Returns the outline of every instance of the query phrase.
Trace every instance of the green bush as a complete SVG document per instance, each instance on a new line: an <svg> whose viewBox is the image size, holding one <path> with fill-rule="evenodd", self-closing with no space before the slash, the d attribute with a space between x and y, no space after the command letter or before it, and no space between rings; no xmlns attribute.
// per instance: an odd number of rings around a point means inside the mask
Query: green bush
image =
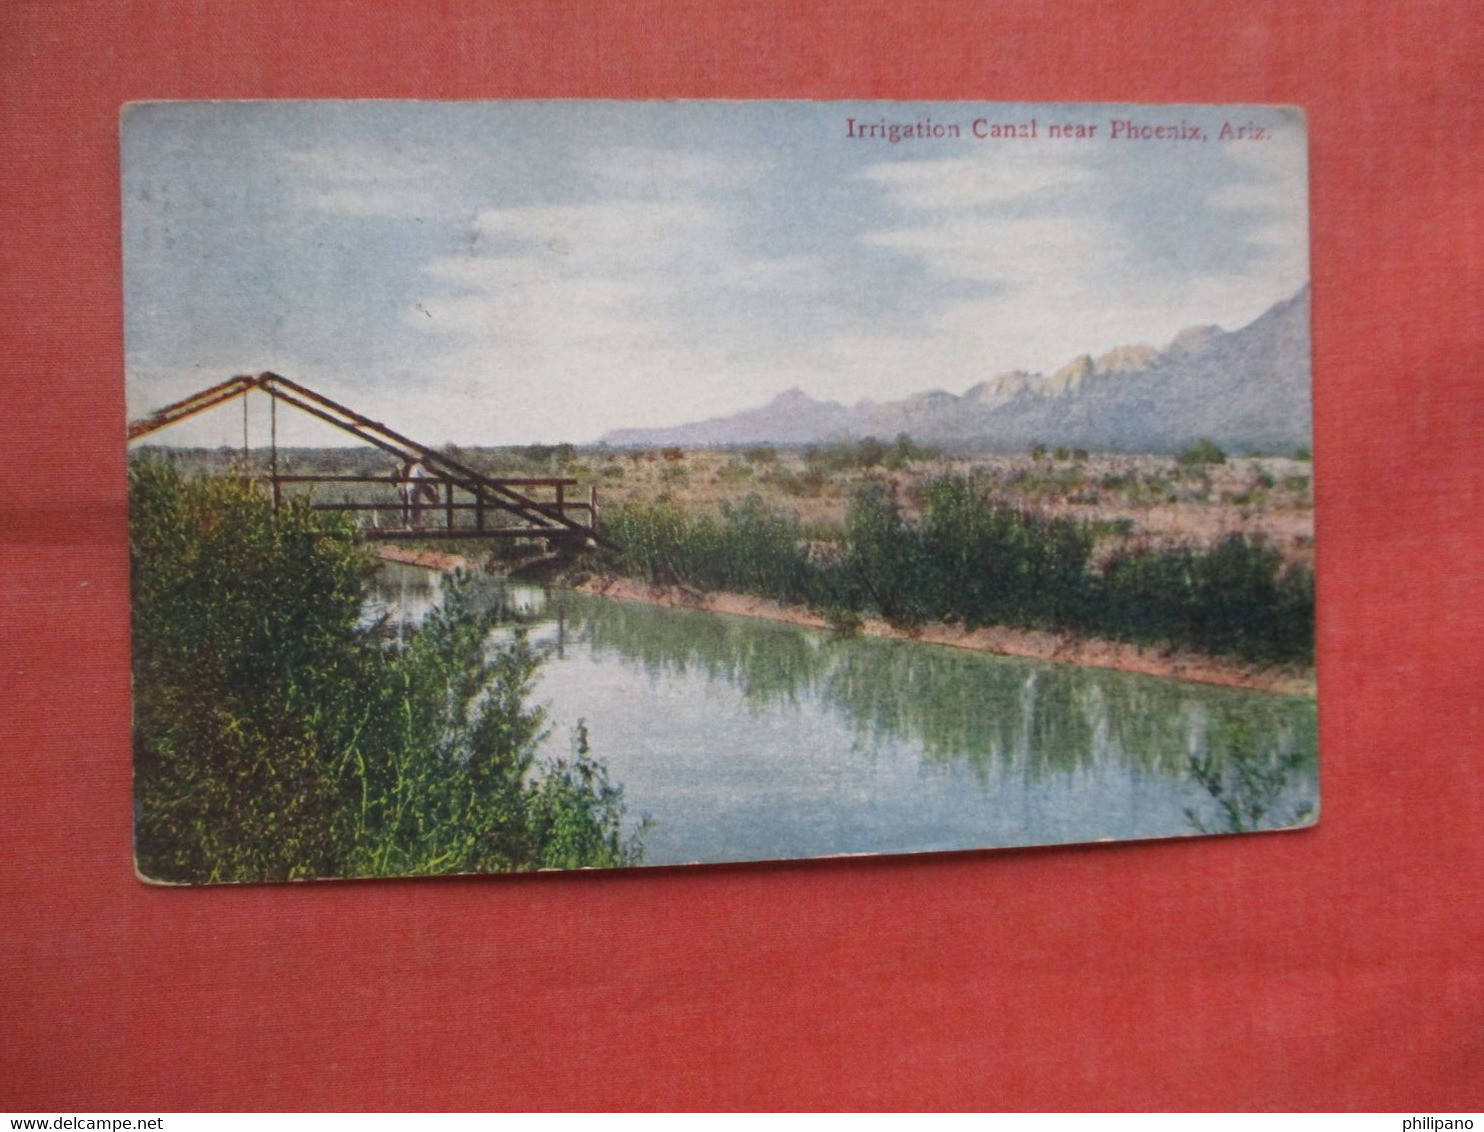
<svg viewBox="0 0 1484 1132"><path fill-rule="evenodd" d="M860 490L850 501L846 521L847 568L850 581L866 605L895 626L908 627L920 625L931 618L936 610L933 585L922 576L928 565L921 536L905 523L897 506L883 486L871 483Z"/></svg>
<svg viewBox="0 0 1484 1132"><path fill-rule="evenodd" d="M1313 572L1297 564L1284 569L1278 552L1233 533L1205 552L1184 549L1132 552L1116 556L1103 570L1095 629L1106 635L1136 641L1156 641L1204 652L1234 655L1248 660L1274 662L1311 662L1314 653Z"/></svg>
<svg viewBox="0 0 1484 1132"><path fill-rule="evenodd" d="M622 548L616 561L623 572L659 584L680 584L708 590L728 590L751 593L787 602L809 602L815 594L818 575L801 548L802 534L795 519L766 509L755 494L739 505L724 507L720 516L690 514L670 504L622 507L604 517L604 533Z"/></svg>
<svg viewBox="0 0 1484 1132"><path fill-rule="evenodd" d="M370 560L346 524L297 503L278 511L251 486L228 479L185 480L167 466L146 463L131 472L137 860L145 876L178 883L532 869L548 863L553 853L550 814L561 808L587 816L588 826L578 858L558 853L566 864L615 865L637 860L638 845L620 840L621 799L584 751L578 762L540 766L535 754L544 732L543 713L526 705L539 657L519 635L498 648L490 645L496 614L479 608L465 586L452 584L445 605L399 645L386 643L360 624Z"/></svg>
<svg viewBox="0 0 1484 1132"><path fill-rule="evenodd" d="M751 464L771 464L777 461L777 450L771 445L758 445L747 449L744 455L747 462Z"/></svg>
<svg viewBox="0 0 1484 1132"><path fill-rule="evenodd" d="M1234 534L1206 551L1183 548L1124 552L1094 570L1091 551L1099 531L1128 531L1129 521L1097 525L1010 508L987 500L967 477L947 476L927 482L920 491L921 519L910 523L886 487L868 483L855 493L846 512L843 554L811 558L796 520L766 509L756 497L717 516L690 515L673 507L623 508L605 518L605 532L623 549L612 561L620 571L660 583L750 593L824 610L833 626L873 614L906 628L936 621L1085 633L1269 662L1307 662L1313 656L1313 577L1303 566L1284 569L1278 552Z"/></svg>
<svg viewBox="0 0 1484 1132"><path fill-rule="evenodd" d="M907 433L899 433L883 461L890 470L901 470L914 462L923 462L941 458L942 454L941 450L916 444Z"/></svg>
<svg viewBox="0 0 1484 1132"><path fill-rule="evenodd" d="M867 437L857 441L835 441L823 446L808 446L803 453L805 462L809 469L825 474L871 469L884 464L899 468L914 459L923 459L935 454L930 450L917 447L906 434L900 434L896 441L889 445L875 437Z"/></svg>
<svg viewBox="0 0 1484 1132"><path fill-rule="evenodd" d="M744 482L751 478L754 474L753 467L747 463L731 460L717 471L715 478L717 482L727 486L735 486Z"/></svg>
<svg viewBox="0 0 1484 1132"><path fill-rule="evenodd" d="M1085 524L989 504L964 477L944 477L927 484L923 492L924 514L920 529L924 544L925 582L933 591L932 609L936 617L963 621L969 628L996 623L1024 627L1058 628L1073 625L1082 617L1089 598L1088 562L1094 538Z"/></svg>
<svg viewBox="0 0 1484 1132"><path fill-rule="evenodd" d="M1214 441L1207 439L1200 439L1177 455L1177 462L1183 466L1217 465L1226 463L1227 455Z"/></svg>

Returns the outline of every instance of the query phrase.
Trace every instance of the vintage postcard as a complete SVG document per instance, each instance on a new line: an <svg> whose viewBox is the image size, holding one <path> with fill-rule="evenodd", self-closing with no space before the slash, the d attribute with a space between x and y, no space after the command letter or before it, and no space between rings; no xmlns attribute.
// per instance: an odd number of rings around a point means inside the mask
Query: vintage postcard
<svg viewBox="0 0 1484 1132"><path fill-rule="evenodd" d="M1268 830L1309 825L1318 817L1306 133L1300 110L1258 106L808 102L341 102L139 103L121 115L135 709L136 865L144 880L182 884L471 873L909 853Z"/></svg>

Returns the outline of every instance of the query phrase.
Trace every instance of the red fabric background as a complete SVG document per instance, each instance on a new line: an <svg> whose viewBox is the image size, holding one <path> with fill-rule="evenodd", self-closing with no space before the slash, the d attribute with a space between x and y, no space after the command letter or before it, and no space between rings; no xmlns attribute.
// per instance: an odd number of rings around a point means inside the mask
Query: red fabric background
<svg viewBox="0 0 1484 1132"><path fill-rule="evenodd" d="M1484 386L1480 371L1482 9L1477 4L1159 0L1154 3L499 3L12 3L0 8L3 390L0 454L0 697L5 719L0 801L0 1106L34 1109L872 1106L1478 1109L1484 1101L1484 809L1482 798ZM273 97L828 97L1276 102L1303 105L1311 122L1324 814L1314 831L1238 839L630 874L185 891L147 888L132 877L117 116L124 100Z"/></svg>

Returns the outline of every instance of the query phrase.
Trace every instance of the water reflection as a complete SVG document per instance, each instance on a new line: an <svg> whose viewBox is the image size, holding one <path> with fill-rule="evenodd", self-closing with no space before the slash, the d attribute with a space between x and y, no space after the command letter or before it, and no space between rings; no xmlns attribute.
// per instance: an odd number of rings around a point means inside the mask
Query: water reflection
<svg viewBox="0 0 1484 1132"><path fill-rule="evenodd" d="M421 567L394 562L382 562L371 581L369 596L362 613L362 624L399 636L417 625L443 602L447 583L443 573ZM471 599L479 609L496 608L502 619L513 622L529 622L541 619L548 605L548 594L539 587L506 584L502 579L481 577L472 578Z"/></svg>
<svg viewBox="0 0 1484 1132"><path fill-rule="evenodd" d="M1066 773L1114 762L1144 771L1188 778L1197 765L1216 779L1240 780L1228 763L1276 757L1295 775L1315 764L1314 705L1303 699L1188 684L1111 671L986 656L965 651L892 640L846 639L792 626L564 594L571 630L594 650L636 664L653 677L695 674L734 686L754 705L769 705L819 699L846 718L866 745L916 743L928 759L965 761L988 773L1010 769L1033 776Z"/></svg>
<svg viewBox="0 0 1484 1132"><path fill-rule="evenodd" d="M362 626L376 628L398 637L421 622L430 612L441 604L443 597L443 575L439 572L398 563L387 562L381 564L372 582L368 599L362 612Z"/></svg>
<svg viewBox="0 0 1484 1132"><path fill-rule="evenodd" d="M1236 833L1306 824L1317 816L1317 797L1301 787L1313 773L1313 750L1280 741L1275 743L1255 734L1245 720L1237 720L1220 732L1219 750L1189 757L1189 771L1216 804L1216 820L1193 809L1186 810L1187 820L1196 831L1206 833Z"/></svg>
<svg viewBox="0 0 1484 1132"><path fill-rule="evenodd" d="M656 607L491 580L481 583L480 597L532 626L531 638L551 651L538 690L552 720L552 752L563 753L578 719L585 719L597 754L624 788L632 815L654 817L647 859L655 863L1046 843L1274 828L1308 821L1317 807L1316 719L1313 701L1096 670L1008 659L901 641L836 638L827 633L759 620ZM381 598L411 617L438 600L436 584L420 592L391 573Z"/></svg>

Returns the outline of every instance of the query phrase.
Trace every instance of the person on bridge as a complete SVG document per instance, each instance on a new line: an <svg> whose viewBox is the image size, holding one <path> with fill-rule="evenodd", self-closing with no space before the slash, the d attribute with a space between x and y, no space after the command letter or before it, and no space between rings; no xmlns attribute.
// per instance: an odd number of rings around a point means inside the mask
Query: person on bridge
<svg viewBox="0 0 1484 1132"><path fill-rule="evenodd" d="M431 481L431 474L421 459L415 457L398 467L396 474L398 493L402 502L404 527L419 529L421 525L423 504L436 505L438 499L437 488Z"/></svg>

